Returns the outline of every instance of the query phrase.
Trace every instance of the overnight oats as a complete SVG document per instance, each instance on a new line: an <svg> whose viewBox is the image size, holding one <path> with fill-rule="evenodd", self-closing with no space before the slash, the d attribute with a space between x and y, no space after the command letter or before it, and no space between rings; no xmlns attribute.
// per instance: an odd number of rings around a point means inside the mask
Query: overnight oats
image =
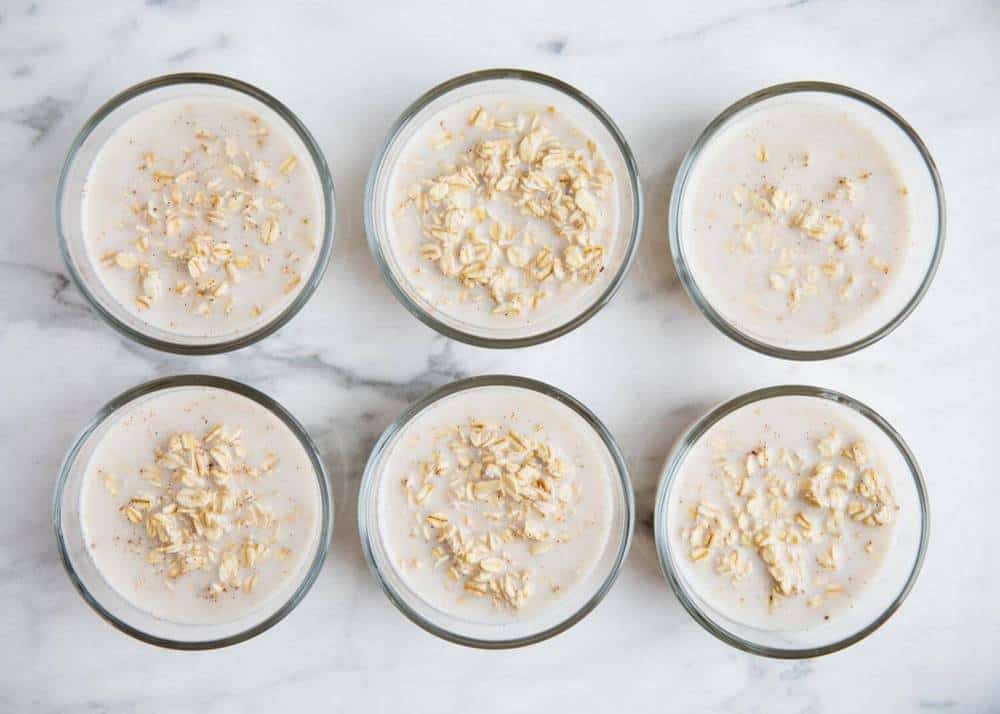
<svg viewBox="0 0 1000 714"><path fill-rule="evenodd" d="M79 197L71 203L79 211L80 245L68 246L71 264L82 277L86 291L112 319L159 347L184 351L221 351L253 341L283 322L305 301L321 274L329 253L329 176L309 138L280 105L259 101L250 88L224 90L219 86L178 80L175 84L132 90L128 97L112 100L116 107L93 128L85 129L82 148L72 153L66 171L77 179L63 189L62 204L79 181ZM63 205L63 231L70 229L70 207ZM227 87L232 80L216 80Z"/></svg>
<svg viewBox="0 0 1000 714"><path fill-rule="evenodd" d="M682 166L672 206L672 241L679 272L696 301L721 328L750 346L786 357L834 356L872 341L903 319L926 287L936 264L943 232L938 202L940 189L931 162L918 138L886 107L844 88L820 90L789 85L760 93L731 107L708 129Z"/></svg>
<svg viewBox="0 0 1000 714"><path fill-rule="evenodd" d="M74 483L78 523L71 524L81 549L69 559L87 558L87 564L70 563L76 575L86 570L99 577L106 593L103 599L95 588L88 591L101 608L117 607L153 627L132 623L125 614L111 613L151 639L160 625L183 636L164 635L164 639L214 641L246 631L268 620L307 590L324 553L329 535L329 509L323 472L312 445L255 393L218 379L170 386L171 379L116 408L86 440L85 451L73 457ZM72 499L73 495L63 490L59 498Z"/></svg>
<svg viewBox="0 0 1000 714"><path fill-rule="evenodd" d="M922 556L926 527L920 475L901 442L895 443L880 424L840 395L794 387L763 390L721 407L697 424L682 440L669 460L657 504L657 541L665 567L684 604L725 631L730 625L744 641L775 649L766 653L786 656L788 650L845 646L842 640L885 619L910 587Z"/></svg>
<svg viewBox="0 0 1000 714"><path fill-rule="evenodd" d="M409 617L436 634L471 645L512 646L538 640L562 630L592 608L612 582L628 544L631 520L631 497L623 465L610 437L589 413L540 384L515 378L488 377L452 384L413 407L376 447L366 471L359 514L367 554L387 593Z"/></svg>
<svg viewBox="0 0 1000 714"><path fill-rule="evenodd" d="M429 324L455 337L495 347L538 342L572 328L608 299L627 268L638 232L639 200L634 165L619 133L599 109L575 91L548 77L496 70L462 77L433 90L405 115L373 169L367 207L371 245L391 284L407 305Z"/></svg>

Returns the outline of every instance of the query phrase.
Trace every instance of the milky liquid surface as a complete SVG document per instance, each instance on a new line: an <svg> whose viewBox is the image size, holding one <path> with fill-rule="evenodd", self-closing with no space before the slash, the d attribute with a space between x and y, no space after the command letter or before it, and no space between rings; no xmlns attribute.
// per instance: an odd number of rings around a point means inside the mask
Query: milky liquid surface
<svg viewBox="0 0 1000 714"><path fill-rule="evenodd" d="M255 402L226 390L202 387L178 387L160 392L124 409L98 443L87 465L81 489L80 519L87 550L105 581L133 605L159 618L177 623L214 624L237 620L259 608L274 605L298 586L316 551L321 527L321 497L312 463L295 435L276 417ZM270 525L238 523L250 514L248 508L222 518L227 531L211 544L217 559L211 566L170 579L163 564L151 564L148 560L153 543L142 523L131 523L125 512L132 498L150 495L154 511L175 500L181 487L174 470L161 464L157 468L163 487L156 487L142 471L157 462L153 450L163 449L171 433L189 432L199 437L218 423L229 433L241 428L246 457L234 457L234 461L258 467L261 475L234 472L227 483L236 498L252 492L253 500L274 517ZM206 596L207 589L218 581L222 553L234 548L240 563L239 577L257 576L253 589L228 587L214 598ZM267 545L267 551L249 569L242 559L242 546L249 542ZM265 468L269 462L277 462L271 471Z"/></svg>
<svg viewBox="0 0 1000 714"><path fill-rule="evenodd" d="M613 183L623 179L612 172L605 161L616 148L602 145L600 137L587 135L559 106L543 104L518 95L483 95L461 99L428 117L407 141L392 169L387 199L389 244L407 291L442 314L481 329L505 330L543 323L558 317L561 322L580 312L594 297L594 285L583 271L562 281L556 274L539 279L532 273L532 261L547 247L566 269L565 250L575 242L581 246L599 246L603 251L593 275L598 275L613 253L620 222L619 194ZM559 235L547 217L541 217L510 200L508 190L487 195L481 179L474 190L452 191L445 200L466 214L458 235L444 241L445 251L456 255L456 270L464 269L461 246L471 243L467 231L472 228L494 252L487 261L503 268L510 279L495 301L489 289L465 284L441 271L441 259L429 260L420 252L423 245L438 243L421 224L419 206L412 201L415 188L429 189L434 178L452 173L475 161L474 146L483 141L512 142L515 153L535 118L546 131L542 150L556 145L567 152L578 150L589 170L595 173L603 166L603 185L595 179L587 182L587 192L593 200L594 222L578 239ZM506 258L510 246L522 251L528 264L519 268ZM481 107L494 123L485 128L471 124L470 119ZM542 170L557 188L565 169L556 166ZM526 176L528 165L522 161L509 172L518 180ZM523 294L523 307L518 311L510 309L513 294ZM480 219L473 215L478 206L489 215ZM493 234L495 224L503 228L502 235ZM510 124L510 129L497 128L496 122ZM578 210L571 204L568 213Z"/></svg>
<svg viewBox="0 0 1000 714"><path fill-rule="evenodd" d="M690 175L682 206L681 239L694 279L710 303L728 321L758 339L780 346L810 348L834 339L877 311L892 308L883 303L906 259L911 241L911 205L906 185L892 156L870 130L847 111L804 100L772 101L736 119L709 143Z"/></svg>
<svg viewBox="0 0 1000 714"><path fill-rule="evenodd" d="M437 402L415 417L397 436L379 471L378 502L379 531L391 563L405 584L427 603L447 614L470 621L499 624L532 619L574 594L573 590L589 576L607 548L615 508L608 457L602 441L576 413L550 398L520 387L490 386L463 391ZM556 481L556 491L564 486L573 493L571 513L565 520L556 523L534 520L557 535L548 551L534 555L531 542L520 539L502 542L492 556L507 560L504 571L531 570L534 593L517 609L497 605L488 597L480 597L464 589L465 577L455 581L447 573L454 560L435 565L436 531L429 539L422 525L427 514L444 514L475 538L491 532L499 536L503 527L487 515L500 509L495 502L457 501L449 494L449 484L467 477L449 446L454 440L454 427L467 425L480 420L548 443L568 466L567 474ZM421 474L421 463L433 459L438 451L450 468L446 474L433 477L434 491L417 507L402 485L407 478Z"/></svg>
<svg viewBox="0 0 1000 714"><path fill-rule="evenodd" d="M87 176L81 213L86 247L94 269L111 295L131 316L169 333L192 337L234 337L266 324L289 305L305 284L316 263L324 231L324 208L320 179L303 144L285 125L273 122L239 101L202 96L166 100L147 108L127 120L102 145ZM192 269L190 258L195 256L200 266ZM192 239L201 247L192 252Z"/></svg>
<svg viewBox="0 0 1000 714"><path fill-rule="evenodd" d="M878 440L877 428L848 408L816 397L780 396L745 406L721 419L693 445L680 467L668 503L669 544L682 576L710 608L739 623L766 630L797 631L821 625L848 609L858 607L892 552L899 513L892 491L893 474L888 473L873 446ZM850 515L851 504L863 504L869 513L876 508L857 491L865 471L875 470L885 488L886 510L877 517L888 522L884 525ZM776 562L799 591L770 602L776 582L761 554L758 542L772 544ZM857 461L844 455L858 441L867 445L867 456ZM748 456L768 448L769 465L752 464L748 473ZM702 504L721 514L721 520L695 515ZM742 574L731 566L735 554L751 567ZM770 510L776 497L788 503L779 514ZM826 464L831 470L812 482L809 478ZM707 555L698 550L709 540L708 530L714 531ZM850 474L842 483L834 475L840 467ZM805 494L810 487L824 506L819 506ZM787 536L793 533L803 541L788 547ZM842 498L829 490L838 486L845 490ZM833 564L827 559L831 546L835 549ZM834 510L841 514L839 524L832 521ZM742 539L740 531L746 529L749 539ZM819 444L836 432L836 438Z"/></svg>

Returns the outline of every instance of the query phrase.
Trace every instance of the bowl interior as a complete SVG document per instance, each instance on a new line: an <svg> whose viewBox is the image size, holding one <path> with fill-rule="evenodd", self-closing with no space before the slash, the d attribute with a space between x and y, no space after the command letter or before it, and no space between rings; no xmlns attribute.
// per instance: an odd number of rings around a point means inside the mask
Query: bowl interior
<svg viewBox="0 0 1000 714"><path fill-rule="evenodd" d="M598 447L604 470L610 483L609 493L612 500L610 528L601 553L590 572L564 596L530 617L485 623L457 616L430 604L401 577L384 540L380 515L379 491L385 479L397 480L399 473L389 473L386 467L390 455L406 434L405 428L433 405L463 397L463 391L492 386L536 389L530 380L486 377L468 380L448 386L415 404L388 428L374 448L364 474L359 503L359 524L363 545L372 570L390 599L408 618L435 635L460 644L484 648L507 648L538 642L563 631L587 614L603 597L614 582L630 543L634 517L633 497L621 455L605 430L590 413L581 414L575 411L578 403L561 399L551 407L565 412L562 416L577 422L575 428L588 430L601 443Z"/></svg>
<svg viewBox="0 0 1000 714"><path fill-rule="evenodd" d="M290 415L264 395L237 383L209 377L179 377L158 380L131 390L105 406L84 430L67 455L56 488L54 515L58 546L69 577L89 605L115 627L136 638L157 645L178 649L205 649L231 645L256 635L278 622L295 607L315 581L326 555L332 530L332 504L326 476L320 457L309 439ZM125 597L105 579L88 550L81 514L82 491L89 464L97 446L117 422L162 391L179 387L205 387L230 390L259 403L286 425L301 444L313 466L317 480L320 503L320 522L311 556L306 558L299 572L291 577L255 608L236 618L221 622L178 623L157 617Z"/></svg>
<svg viewBox="0 0 1000 714"><path fill-rule="evenodd" d="M82 129L70 151L60 181L56 208L64 256L73 278L96 310L115 328L130 338L159 349L192 354L221 352L245 346L269 334L286 322L302 307L318 284L328 262L332 244L333 210L332 184L324 158L308 132L284 106L255 88L227 78L210 75L172 75L153 80L129 89L111 100L94 115ZM94 266L101 258L89 251L83 224L84 198L89 173L105 142L129 120L154 105L173 99L196 99L202 97L233 102L255 113L271 126L288 128L285 132L297 155L310 158L300 163L300 170L310 171L323 206L322 245L318 246L315 265L303 278L303 287L274 310L266 310L260 320L227 332L206 336L177 333L149 324L124 307L110 292Z"/></svg>
<svg viewBox="0 0 1000 714"><path fill-rule="evenodd" d="M667 460L656 501L655 530L657 549L664 573L684 607L707 630L727 643L744 650L773 657L792 658L817 656L841 649L867 636L890 617L908 593L916 579L925 553L929 526L926 493L919 468L904 442L881 417L863 405L839 393L808 387L779 387L754 392L721 405L693 425L678 441ZM732 411L764 399L779 396L801 396L832 401L843 409L839 418L861 425L862 420L876 427L865 432L875 452L880 455L886 471L891 474L895 496L901 509L895 527L895 542L874 578L848 607L839 609L828 622L802 630L784 631L747 625L723 613L701 594L698 584L692 579L688 552L677 548L673 531L682 527L672 510L672 497L679 474L693 446L717 423Z"/></svg>
<svg viewBox="0 0 1000 714"><path fill-rule="evenodd" d="M635 163L623 137L607 116L590 100L557 80L529 73L497 70L458 78L436 88L420 99L401 116L391 133L384 150L373 167L366 204L369 238L372 249L387 281L402 302L420 319L435 329L454 338L486 346L518 346L535 343L563 334L584 321L612 296L631 260L639 233L641 202ZM583 132L598 143L615 177L614 187L619 215L616 235L607 260L607 267L594 283L577 297L537 320L512 322L509 327L485 326L448 314L416 292L394 249L393 231L389 224L395 207L390 204L399 157L411 141L424 139L437 125L433 118L454 103L484 96L484 103L499 98L515 98L542 107L555 106Z"/></svg>
<svg viewBox="0 0 1000 714"><path fill-rule="evenodd" d="M925 292L937 266L944 236L943 196L937 171L924 144L906 122L878 100L846 87L809 82L775 86L740 100L717 117L697 140L682 164L671 202L670 230L673 253L682 281L697 305L720 330L746 346L765 353L790 359L821 359L845 354L877 341L895 327L910 313ZM727 314L720 281L710 279L713 265L700 262L691 247L690 213L699 180L726 143L726 138L741 132L754 117L775 107L798 104L811 107L822 107L844 115L871 134L893 160L910 197L910 240L902 263L884 294L863 314L830 332L784 340L777 334L759 334Z"/></svg>

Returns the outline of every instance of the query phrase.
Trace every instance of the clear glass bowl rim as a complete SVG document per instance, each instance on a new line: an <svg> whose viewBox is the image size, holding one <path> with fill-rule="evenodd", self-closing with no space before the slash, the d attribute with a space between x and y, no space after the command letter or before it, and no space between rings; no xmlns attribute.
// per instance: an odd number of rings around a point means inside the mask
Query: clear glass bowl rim
<svg viewBox="0 0 1000 714"><path fill-rule="evenodd" d="M745 652L778 659L801 659L818 657L838 651L858 642L877 630L895 613L914 586L925 558L929 540L930 514L925 480L915 457L899 433L879 414L865 404L835 390L806 385L779 385L751 391L715 407L686 430L671 451L662 473L655 500L654 527L656 549L662 572L681 604L698 624L721 641ZM779 648L757 644L728 631L700 608L677 573L670 553L667 511L667 498L670 486L691 447L717 422L739 408L763 400L782 396L802 396L826 399L848 407L875 424L892 442L906 463L915 488L920 506L920 540L913 566L902 588L884 611L865 627L845 638L830 644L811 648Z"/></svg>
<svg viewBox="0 0 1000 714"><path fill-rule="evenodd" d="M126 337L148 347L167 352L188 355L218 354L246 347L272 334L290 321L306 304L322 280L331 256L335 232L336 209L333 181L323 152L307 128L290 109L274 97L253 85L231 77L207 73L176 73L152 78L132 86L112 97L87 120L71 144L58 181L55 206L57 228L62 256L73 282L102 319ZM213 86L236 91L262 103L281 117L305 145L319 177L323 194L325 227L318 257L312 272L295 299L269 322L244 335L202 344L187 344L151 336L127 324L98 301L74 263L69 249L66 229L63 224L62 209L69 174L75 163L80 149L95 129L114 111L133 99L153 90L184 84Z"/></svg>
<svg viewBox="0 0 1000 714"><path fill-rule="evenodd" d="M580 621L602 601L617 579L631 546L635 523L635 499L625 459L611 434L601 421L581 402L559 389L541 381L517 376L495 374L460 379L438 388L409 405L397 419L387 427L373 447L363 473L358 502L358 526L363 551L370 569L385 594L400 612L424 630L449 642L480 649L510 649L538 643L562 633ZM367 520L367 511L373 499L377 498L376 472L389 443L414 417L437 401L462 391L487 386L500 386L524 388L554 399L576 412L600 437L615 465L625 503L623 518L624 536L610 571L596 592L575 612L564 620L539 632L517 638L493 640L468 637L447 629L423 617L412 609L382 574L375 560Z"/></svg>
<svg viewBox="0 0 1000 714"><path fill-rule="evenodd" d="M76 438L64 458L54 490L53 507L53 524L61 561L71 582L88 605L106 621L122 632L138 640L164 648L180 650L205 650L226 647L243 642L269 629L287 616L303 599L318 577L330 548L334 515L331 490L328 485L328 477L321 455L304 427L279 403L264 393L235 380L200 374L183 374L155 379L126 390L101 407ZM163 390L186 386L201 386L228 390L258 403L285 424L296 437L307 453L313 465L319 488L322 508L320 534L316 553L301 583L281 607L261 622L239 633L223 638L196 641L176 640L152 635L125 622L108 611L86 587L73 568L65 541L61 520L65 486L77 455L88 439L115 411L136 399Z"/></svg>
<svg viewBox="0 0 1000 714"><path fill-rule="evenodd" d="M528 70L512 68L495 68L476 71L455 77L432 88L407 107L391 127L371 166L364 193L364 221L369 247L384 280L399 302L420 321L445 336L465 343L488 348L518 348L540 344L567 334L589 320L614 297L623 282L634 259L642 232L643 218L643 197L637 162L622 132L607 113L591 98L574 87L552 76ZM383 248L385 242L378 232L374 209L376 185L383 172L388 152L413 118L434 100L456 89L477 83L503 79L519 80L542 85L566 95L594 115L612 137L628 170L634 220L621 266L601 295L583 311L562 324L537 334L510 338L487 337L456 328L438 319L409 296L404 288L396 281Z"/></svg>
<svg viewBox="0 0 1000 714"><path fill-rule="evenodd" d="M726 336L747 348L769 356L795 361L815 361L840 357L872 345L893 331L913 312L928 290L940 263L946 236L946 211L944 190L938 170L928 148L918 134L901 116L885 103L869 94L845 85L816 81L796 81L767 87L742 98L725 109L708 124L685 155L677 172L669 203L668 238L675 267L681 283L690 298L709 321ZM895 316L884 325L871 333L845 345L813 350L798 350L773 345L753 337L731 324L713 307L700 290L684 257L680 236L680 205L690 172L704 149L724 126L737 114L761 102L780 96L804 92L833 94L855 100L874 109L892 121L906 136L918 151L931 179L935 193L938 221L934 250L926 273L915 293Z"/></svg>

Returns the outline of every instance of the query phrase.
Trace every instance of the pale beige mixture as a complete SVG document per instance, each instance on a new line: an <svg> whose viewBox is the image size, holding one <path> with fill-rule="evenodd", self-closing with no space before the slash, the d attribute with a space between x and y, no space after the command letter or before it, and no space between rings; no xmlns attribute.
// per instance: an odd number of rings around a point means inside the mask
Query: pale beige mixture
<svg viewBox="0 0 1000 714"><path fill-rule="evenodd" d="M848 408L810 397L777 397L741 408L712 427L691 450L678 473L669 506L672 529L670 536L675 557L698 593L723 614L745 624L775 630L797 630L822 624L845 608L854 606L877 576L894 543L894 527L899 515L891 479L866 435L874 427L848 413Z"/></svg>
<svg viewBox="0 0 1000 714"><path fill-rule="evenodd" d="M517 97L475 97L444 108L409 140L392 173L390 203L394 208L390 223L392 248L415 294L451 316L476 324L501 326L538 320L586 292L605 268L618 223L617 195L612 186L615 178L599 147L554 106L538 106Z"/></svg>

